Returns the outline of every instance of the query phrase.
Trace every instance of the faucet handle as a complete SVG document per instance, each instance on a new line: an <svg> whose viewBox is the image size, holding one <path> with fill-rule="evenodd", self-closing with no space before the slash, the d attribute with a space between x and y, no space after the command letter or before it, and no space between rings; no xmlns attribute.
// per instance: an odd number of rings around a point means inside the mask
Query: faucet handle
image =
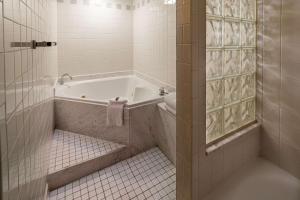
<svg viewBox="0 0 300 200"><path fill-rule="evenodd" d="M160 96L164 96L164 95L168 94L167 90L163 87L160 87L159 90L159 94Z"/></svg>
<svg viewBox="0 0 300 200"><path fill-rule="evenodd" d="M63 85L64 83L64 77L67 76L71 79L69 80L73 80L73 77L67 73L65 73L61 75L59 81L60 85Z"/></svg>

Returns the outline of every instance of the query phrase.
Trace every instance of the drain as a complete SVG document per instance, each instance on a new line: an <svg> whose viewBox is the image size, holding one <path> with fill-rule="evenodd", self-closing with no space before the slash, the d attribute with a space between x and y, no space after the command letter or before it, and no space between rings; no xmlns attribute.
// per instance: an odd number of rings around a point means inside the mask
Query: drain
<svg viewBox="0 0 300 200"><path fill-rule="evenodd" d="M82 95L81 98L86 98L86 96L84 95Z"/></svg>

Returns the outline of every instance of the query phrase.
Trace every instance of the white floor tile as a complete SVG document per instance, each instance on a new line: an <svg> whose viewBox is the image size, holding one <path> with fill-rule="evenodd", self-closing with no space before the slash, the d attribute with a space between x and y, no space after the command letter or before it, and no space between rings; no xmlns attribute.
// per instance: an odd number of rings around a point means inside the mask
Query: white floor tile
<svg viewBox="0 0 300 200"><path fill-rule="evenodd" d="M66 199L91 199L120 200L134 200L132 199L140 200L151 199L158 200L162 199L169 200L176 200L176 176L175 167L164 155L158 148L153 148L153 149L126 160L82 178L56 190L52 191L49 195L49 200Z"/></svg>
<svg viewBox="0 0 300 200"><path fill-rule="evenodd" d="M49 174L53 173L85 161L99 157L104 155L116 149L123 147L124 145L119 144L103 140L82 135L60 130L55 130L54 134L51 148L50 161Z"/></svg>

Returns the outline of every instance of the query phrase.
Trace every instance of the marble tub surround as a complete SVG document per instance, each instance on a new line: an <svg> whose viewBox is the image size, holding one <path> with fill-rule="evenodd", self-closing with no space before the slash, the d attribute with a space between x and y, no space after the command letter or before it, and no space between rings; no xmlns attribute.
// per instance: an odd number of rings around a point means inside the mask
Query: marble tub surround
<svg viewBox="0 0 300 200"><path fill-rule="evenodd" d="M74 101L58 99L55 99L55 114L56 128L62 130L73 132L93 137L123 144L128 146L131 150L132 155L140 153L153 147L156 145L153 129L154 124L153 123L156 110L158 109L156 103L152 103L144 105L128 108L126 107L124 111L124 126L120 127L108 127L106 124L106 105L101 105L97 104Z"/></svg>
<svg viewBox="0 0 300 200"><path fill-rule="evenodd" d="M150 104L136 107L129 110L129 120L130 124L129 135L129 145L131 149L132 154L134 155L138 153L140 153L156 146L156 141L154 135L157 133L153 133L153 123L155 115L154 116L156 108L157 110L156 103L152 103L154 104Z"/></svg>
<svg viewBox="0 0 300 200"><path fill-rule="evenodd" d="M128 158L130 155L130 151L126 146L119 144L74 133L59 130L55 130L55 132L53 136L53 140L51 148L49 173L47 178L50 191L61 186L69 183L81 177L99 170L123 160Z"/></svg>
<svg viewBox="0 0 300 200"><path fill-rule="evenodd" d="M55 99L55 116L56 128L62 130L73 132L89 136L119 143L127 145L129 142L129 110L125 107L124 114L124 125L121 127L108 127L106 124L106 105L102 105L98 104L81 102L77 101L59 99Z"/></svg>
<svg viewBox="0 0 300 200"><path fill-rule="evenodd" d="M176 199L176 171L175 167L164 155L158 148L153 148L146 152L139 154L136 156L123 161L104 169L91 174L59 188L51 192L48 197L49 200L68 199L87 199L94 200L117 199L124 200L133 199L164 200L172 200Z"/></svg>
<svg viewBox="0 0 300 200"><path fill-rule="evenodd" d="M155 138L155 140L161 150L175 166L176 162L176 115L170 112L166 109L166 104L164 103L160 103L156 106L159 108L155 110L155 115L153 123L154 123L153 127L153 131Z"/></svg>

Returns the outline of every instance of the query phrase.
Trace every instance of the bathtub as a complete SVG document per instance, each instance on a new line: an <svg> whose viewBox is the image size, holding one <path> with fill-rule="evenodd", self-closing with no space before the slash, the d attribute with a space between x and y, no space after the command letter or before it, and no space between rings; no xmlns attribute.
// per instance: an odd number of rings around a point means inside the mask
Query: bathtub
<svg viewBox="0 0 300 200"><path fill-rule="evenodd" d="M142 104L149 103L157 101L161 101L164 97L159 96L159 88L156 86L144 80L133 75L129 75L125 76L113 77L97 79L81 81L74 81L68 82L63 85L58 85L55 90L55 95L57 99L66 99L80 101L85 102L96 103L106 105L110 99L115 99L117 96L121 99L125 99L128 101L127 106L130 107L137 106Z"/></svg>
<svg viewBox="0 0 300 200"><path fill-rule="evenodd" d="M73 81L67 82L63 85L58 85L55 89L55 125L57 129L63 130L111 141L126 145L130 148L132 155L148 150L156 145L155 137L153 135L153 122L157 108L157 104L163 102L163 97L159 96L159 88L153 84L133 75L122 76L89 80L81 81ZM107 126L106 121L107 104L110 99L114 99L118 97L129 100L124 110L124 125L121 127L113 127Z"/></svg>

